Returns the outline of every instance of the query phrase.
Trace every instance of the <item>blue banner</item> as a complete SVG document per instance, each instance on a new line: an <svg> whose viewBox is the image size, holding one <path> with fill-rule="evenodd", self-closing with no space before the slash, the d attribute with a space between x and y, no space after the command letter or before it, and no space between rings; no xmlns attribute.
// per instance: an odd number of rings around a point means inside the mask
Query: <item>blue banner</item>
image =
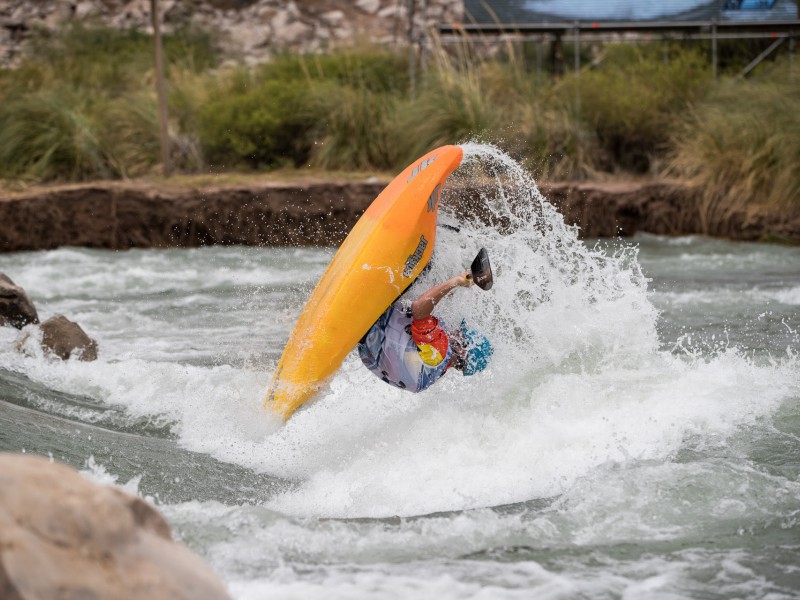
<svg viewBox="0 0 800 600"><path fill-rule="evenodd" d="M465 23L492 24L513 24L583 21L588 22L611 21L693 21L700 20L741 21L793 20L798 18L798 0L465 0Z"/></svg>

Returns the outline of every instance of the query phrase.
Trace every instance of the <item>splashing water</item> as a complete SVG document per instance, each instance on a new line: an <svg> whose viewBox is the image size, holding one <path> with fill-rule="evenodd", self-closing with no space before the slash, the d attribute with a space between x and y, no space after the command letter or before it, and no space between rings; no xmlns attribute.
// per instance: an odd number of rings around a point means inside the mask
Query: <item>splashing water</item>
<svg viewBox="0 0 800 600"><path fill-rule="evenodd" d="M92 405L46 400L39 405L68 418L156 434L168 425L182 447L257 472L299 483L268 500L269 507L290 514L355 517L410 515L499 505L557 496L594 471L641 460L665 460L685 448L686 438L725 436L775 409L798 380L792 357L769 367L757 367L734 348L687 360L659 350L656 308L651 304L635 248L623 245L614 253L589 248L539 192L530 174L492 145L465 144L463 163L451 178L442 201L441 221L458 224L459 232L441 226L432 264L409 293L414 294L464 270L480 247L488 248L496 275L493 290L457 290L436 309L447 324L465 319L488 335L496 351L489 369L469 379L454 371L423 394L413 395L387 386L370 374L352 354L317 400L297 413L285 426L259 408L274 358L264 364L255 350L265 338L283 339L294 320L290 311L254 307L254 298L278 296L284 304L299 304L282 288L251 293L231 319L209 319L215 289L228 289L233 280L285 282L287 275L270 264L262 268L255 250L236 251L240 276L226 268L206 274L181 266L195 251L162 255L144 254L134 269L115 269L113 256L107 258L115 289L148 289L135 331L126 312L96 325L119 333L119 341L100 341L113 357L94 364L54 364L5 353L0 367L19 371L63 393L96 398ZM180 278L162 274L172 264L193 290L192 303L151 295L159 280L177 286ZM181 357L209 355L209 350L193 350L201 338L234 350L214 351L225 362L244 362L239 368L213 360L211 366L182 364ZM68 250L62 252L88 280L101 286L104 276L93 258ZM308 252L277 251L287 265L311 266L317 278L330 254L311 259ZM53 266L42 263L43 294L66 293L52 288ZM253 336L253 325L270 325ZM113 300L107 315L120 312Z"/></svg>
<svg viewBox="0 0 800 600"><path fill-rule="evenodd" d="M635 248L625 246L612 255L588 248L538 190L531 176L509 157L490 145L466 144L464 163L453 175L441 209L443 221L458 223L459 231L440 227L432 266L411 290L412 295L463 270L481 246L488 248L496 274L494 287L488 294L475 289L453 294L436 309L446 322L457 323L462 317L487 333L496 349L490 369L470 379L451 373L425 393L415 396L387 388L350 359L317 403L294 417L287 427L267 439L252 467L303 479L301 488L275 500L271 506L285 512L349 517L409 515L505 504L561 494L578 480L601 466L645 459L665 459L680 450L683 439L699 428L725 435L743 421L770 410L784 396L778 391L761 395L762 386L780 376L793 380L787 371L764 373L733 351L710 363L699 362L691 367L674 356L658 352L657 312L648 299L647 282L637 263ZM759 383L751 392L738 390L735 383L748 371ZM468 190L484 189L478 199ZM729 402L729 393L736 388L735 401Z"/></svg>
<svg viewBox="0 0 800 600"><path fill-rule="evenodd" d="M65 248L49 252L0 254L0 269L29 291L43 319L60 312L76 320L100 343L100 358L92 363L53 361L31 347L27 356L15 351L16 329L0 328L0 449L49 455L84 470L87 475L154 498L184 541L211 561L236 598L291 597L318 598L615 597L796 597L798 518L800 511L800 391L798 303L800 249L699 239L639 237L640 252L628 243L585 244L538 191L529 173L491 145L464 144L465 158L445 187L440 214L440 226L434 260L409 295L464 270L480 247L488 248L496 277L492 291L458 289L436 311L450 324L466 318L490 337L496 351L488 370L469 378L451 372L428 391L414 396L381 383L352 354L319 397L284 425L261 410L262 396L297 313L332 255L331 250L221 247L117 252ZM369 517L429 515L405 520Z"/></svg>

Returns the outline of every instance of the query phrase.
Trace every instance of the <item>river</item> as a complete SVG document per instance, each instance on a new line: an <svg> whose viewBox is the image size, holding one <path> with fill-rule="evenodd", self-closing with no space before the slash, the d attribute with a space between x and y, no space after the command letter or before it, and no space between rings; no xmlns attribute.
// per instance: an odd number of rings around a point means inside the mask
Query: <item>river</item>
<svg viewBox="0 0 800 600"><path fill-rule="evenodd" d="M78 322L100 345L97 362L53 361L33 341L17 352L18 330L0 327L0 450L46 455L74 466L94 480L115 484L154 502L174 527L175 535L211 563L235 598L798 598L800 589L800 248L683 237L640 236L631 240L579 241L522 172L495 176L506 190L479 219L442 208L461 231L441 230L434 265L419 284L425 286L463 268L482 244L491 254L497 280L491 292L459 289L439 308L445 321L465 317L488 334L496 350L489 369L471 378L452 373L424 394L412 395L382 384L352 354L318 399L284 425L261 406L269 379L302 304L333 254L333 250L226 247L108 251L72 248L0 255L0 268L32 296L43 319L59 312ZM469 155L517 168L484 148L471 146Z"/></svg>

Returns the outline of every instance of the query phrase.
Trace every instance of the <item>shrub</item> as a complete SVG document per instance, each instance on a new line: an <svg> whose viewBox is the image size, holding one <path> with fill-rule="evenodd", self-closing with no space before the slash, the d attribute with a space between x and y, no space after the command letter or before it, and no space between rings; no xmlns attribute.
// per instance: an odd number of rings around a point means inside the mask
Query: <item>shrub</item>
<svg viewBox="0 0 800 600"><path fill-rule="evenodd" d="M335 52L330 55L282 55L252 71L237 69L223 76L224 80L210 86L204 105L198 110L197 127L205 158L212 164L228 167L244 166L253 169L290 165L306 165L311 158L315 164L329 168L383 168L393 163L392 150L385 141L393 104L392 97L402 97L407 87L407 74L398 55L383 51Z"/></svg>
<svg viewBox="0 0 800 600"><path fill-rule="evenodd" d="M213 164L227 167L244 166L255 168L302 164L307 160L310 146L309 133L316 123L310 108L313 104L311 97L314 91L308 81L296 80L269 80L254 84L242 80L248 76L238 73L231 82L212 93L208 101L200 110L198 128L206 160Z"/></svg>
<svg viewBox="0 0 800 600"><path fill-rule="evenodd" d="M636 172L646 172L651 169L652 157L664 151L674 121L703 91L710 78L710 70L704 58L697 53L686 50L672 56L666 65L656 46L611 45L608 49L608 55L599 68L567 76L555 89L555 97L563 106L574 106L579 119L596 137L597 141L606 154L595 167L607 170L619 168Z"/></svg>

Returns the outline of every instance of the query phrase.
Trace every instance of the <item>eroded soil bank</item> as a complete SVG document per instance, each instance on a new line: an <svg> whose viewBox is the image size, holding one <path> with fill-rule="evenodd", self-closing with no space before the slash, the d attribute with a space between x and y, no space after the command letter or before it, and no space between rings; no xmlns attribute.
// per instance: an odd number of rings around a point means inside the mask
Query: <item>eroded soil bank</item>
<svg viewBox="0 0 800 600"><path fill-rule="evenodd" d="M274 245L337 245L387 182L386 181L328 181L272 182L195 187L172 187L143 183L107 183L76 185L11 194L0 192L0 251L42 250L65 246L108 248L195 246L210 244ZM544 194L564 215L567 222L578 225L584 237L630 236L639 231L668 235L702 234L740 240L762 240L800 243L800 215L778 210L731 211L705 206L700 190L679 182L613 182L609 183L559 183L540 186Z"/></svg>

